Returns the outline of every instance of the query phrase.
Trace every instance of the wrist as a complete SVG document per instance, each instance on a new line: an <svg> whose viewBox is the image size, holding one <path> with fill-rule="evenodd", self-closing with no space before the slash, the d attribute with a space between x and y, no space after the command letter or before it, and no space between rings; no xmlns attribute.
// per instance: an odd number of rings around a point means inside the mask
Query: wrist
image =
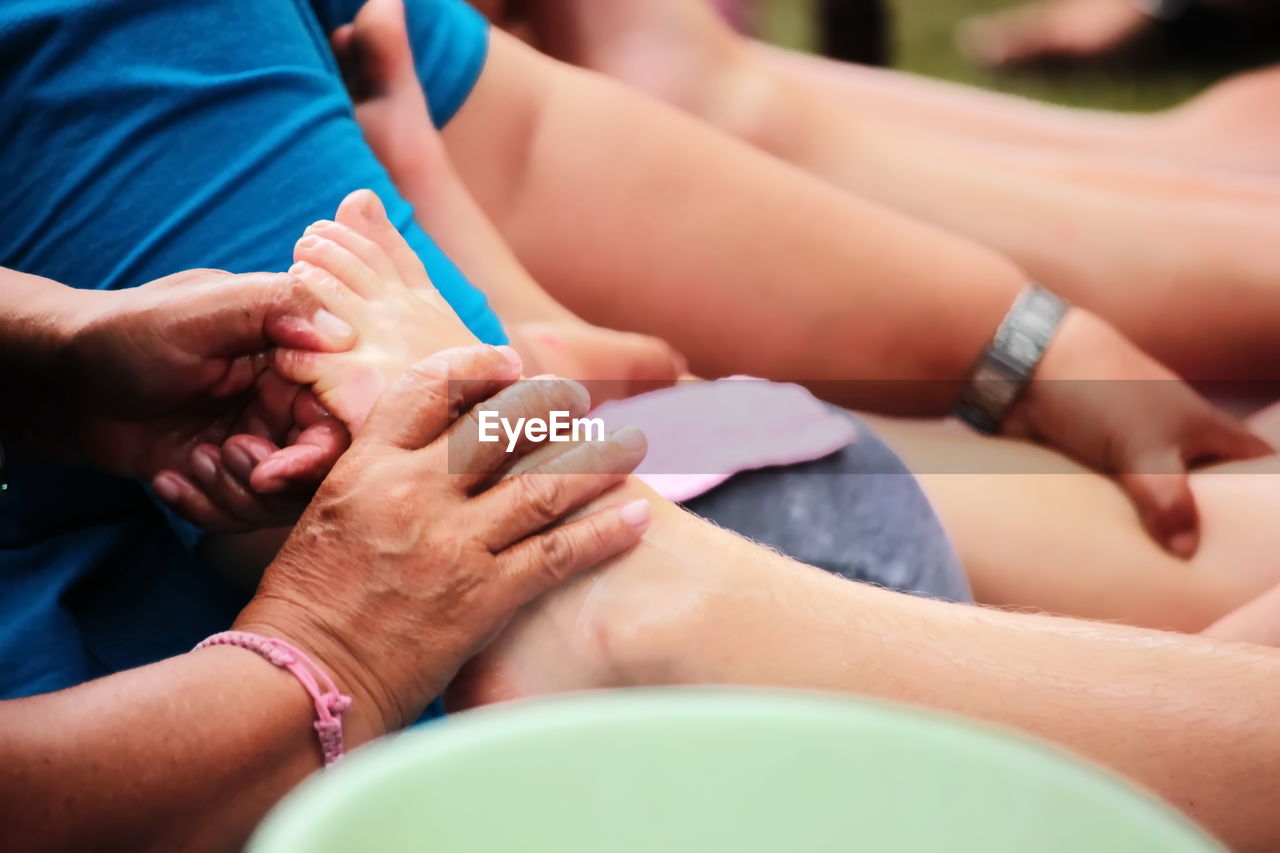
<svg viewBox="0 0 1280 853"><path fill-rule="evenodd" d="M1123 366L1129 360L1117 355L1137 351L1117 330L1089 311L1073 307L1064 317L1057 334L1047 347L1032 380L1010 411L1001 428L1001 433L1016 435L1038 434L1056 418L1061 417L1061 406L1055 406L1054 400L1073 400L1078 407L1082 400L1096 399L1095 395L1082 395L1073 392L1072 386L1087 382L1098 382L1142 378L1137 375L1126 375Z"/></svg>
<svg viewBox="0 0 1280 853"><path fill-rule="evenodd" d="M1048 351L1058 339L1070 311L1070 305L1051 291L1037 285L1029 285L1016 299L993 337L973 368L968 383L956 401L953 412L956 417L981 433L994 434L1004 429L1010 416L1030 390L1033 378L1041 374Z"/></svg>
<svg viewBox="0 0 1280 853"><path fill-rule="evenodd" d="M102 293L78 290L41 277L6 271L2 274L10 297L0 311L0 391L7 401L0 416L0 435L12 444L11 455L28 455L24 452L13 453L14 448L20 446L23 451L45 449L46 444L59 442L58 431L63 421L50 412L57 397L52 393L65 379L59 369L63 356L81 328L85 318L98 303Z"/></svg>
<svg viewBox="0 0 1280 853"><path fill-rule="evenodd" d="M309 656L333 680L340 692L351 697L353 701L344 721L345 739L349 748L354 748L402 728L409 723L398 711L392 695L366 667L362 666L349 643L303 608L259 595L253 599L235 621L231 630L243 631L288 642Z"/></svg>
<svg viewBox="0 0 1280 853"><path fill-rule="evenodd" d="M1103 319L1081 308L1072 307L1063 318L1057 333L1046 348L1033 378L1038 382L1112 378L1115 365L1109 355L1115 352L1116 343L1127 345L1127 341Z"/></svg>

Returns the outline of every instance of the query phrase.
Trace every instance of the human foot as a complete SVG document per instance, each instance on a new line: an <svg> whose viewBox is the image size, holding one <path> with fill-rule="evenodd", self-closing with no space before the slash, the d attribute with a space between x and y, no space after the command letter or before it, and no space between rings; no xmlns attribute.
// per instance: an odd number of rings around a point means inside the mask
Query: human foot
<svg viewBox="0 0 1280 853"><path fill-rule="evenodd" d="M1277 153L1277 143L1280 139L1280 115L1273 106L1280 100L1280 68L1271 68L1238 74L1212 86L1199 95L1163 115L1159 131L1164 143L1152 140L1152 151L1166 146L1175 157L1184 162L1226 170L1280 177L1280 157Z"/></svg>
<svg viewBox="0 0 1280 853"><path fill-rule="evenodd" d="M528 15L534 42L539 49L563 61L603 73L699 116L713 108L732 112L732 106L750 97L759 81L750 73L745 41L708 0L528 0Z"/></svg>
<svg viewBox="0 0 1280 853"><path fill-rule="evenodd" d="M433 123L416 74L401 3L396 0L370 0L352 24L335 35L335 48L347 68L358 120L371 147L402 192L421 212L437 212L461 224L470 218L477 222L470 235L475 240L492 228L452 170ZM661 339L594 326L553 305L546 315L530 319L507 317L512 345L524 359L527 373L565 376L586 383L595 401L630 396L670 385L685 373L685 360ZM495 264L490 279L503 274L526 280L511 282L515 289L539 290L512 256L508 265ZM508 251L495 231L490 259Z"/></svg>
<svg viewBox="0 0 1280 853"><path fill-rule="evenodd" d="M812 571L703 521L662 500L633 478L621 493L623 499L646 497L653 508L653 521L645 539L627 553L574 580L522 609L493 644L463 669L445 696L451 710L547 694L613 687L693 683L714 678L689 650L700 646L699 633L724 602L740 594L749 595L769 586L768 577L786 571Z"/></svg>
<svg viewBox="0 0 1280 853"><path fill-rule="evenodd" d="M366 189L348 195L338 210L336 221L320 221L309 227L295 247L295 264L291 270L310 288L328 310L360 331L360 345L348 353L330 354L278 349L275 370L289 380L310 385L323 406L354 430L362 424L374 401L407 367L445 348L473 345L477 342L431 283L424 266L388 219L378 197Z"/></svg>
<svg viewBox="0 0 1280 853"><path fill-rule="evenodd" d="M1154 19L1142 11L1138 4L1129 0L1036 0L1016 8L972 19L965 24L960 33L960 43L963 50L985 67L1004 68L1047 63L1079 63L1107 58L1137 48L1154 23Z"/></svg>

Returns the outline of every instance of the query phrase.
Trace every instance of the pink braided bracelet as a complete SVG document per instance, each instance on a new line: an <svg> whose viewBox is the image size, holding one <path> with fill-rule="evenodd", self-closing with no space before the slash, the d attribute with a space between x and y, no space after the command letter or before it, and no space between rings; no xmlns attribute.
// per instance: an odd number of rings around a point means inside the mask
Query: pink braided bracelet
<svg viewBox="0 0 1280 853"><path fill-rule="evenodd" d="M324 765L328 767L340 761L344 754L342 717L352 704L351 697L341 694L333 681L306 654L284 641L242 631L228 631L211 636L196 646L196 650L218 645L239 647L256 652L272 664L288 671L299 681L313 699L317 715L314 727L318 735L323 754Z"/></svg>

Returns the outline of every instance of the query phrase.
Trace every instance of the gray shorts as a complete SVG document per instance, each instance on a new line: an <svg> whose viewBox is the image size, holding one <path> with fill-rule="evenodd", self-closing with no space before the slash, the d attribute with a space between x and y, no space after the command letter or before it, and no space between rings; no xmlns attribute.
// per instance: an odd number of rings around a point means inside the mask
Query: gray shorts
<svg viewBox="0 0 1280 853"><path fill-rule="evenodd" d="M937 517L916 480L897 455L860 420L857 441L840 452L811 462L740 473L711 491L684 504L697 515L805 563L857 581L944 600L970 602L973 598L961 565Z"/></svg>

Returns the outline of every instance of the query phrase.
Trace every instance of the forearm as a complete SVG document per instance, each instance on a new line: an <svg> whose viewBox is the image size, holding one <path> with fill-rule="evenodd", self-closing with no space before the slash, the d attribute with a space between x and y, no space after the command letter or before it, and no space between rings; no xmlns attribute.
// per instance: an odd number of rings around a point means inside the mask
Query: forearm
<svg viewBox="0 0 1280 853"><path fill-rule="evenodd" d="M852 691L931 706L1009 725L1064 744L1151 787L1242 850L1272 850L1280 840L1271 792L1280 780L1280 728L1272 719L1272 709L1280 699L1280 658L1268 650L1223 645L1191 637L1061 619L949 605L896 594L788 566L786 585L773 578L744 579L736 593L723 591L705 605L700 634L691 641L700 653L685 656L687 680L791 685ZM744 649L740 643L761 625L769 625L768 640Z"/></svg>
<svg viewBox="0 0 1280 853"><path fill-rule="evenodd" d="M48 420L49 391L55 376L58 353L68 340L81 304L98 295L72 289L51 280L0 268L0 285L6 296L0 306L0 394L5 402L0 407L0 438L29 445L44 428Z"/></svg>
<svg viewBox="0 0 1280 853"><path fill-rule="evenodd" d="M856 379L959 380L966 375L1025 280L1018 269L992 252L852 198L674 112L595 76L553 65L536 73L549 74L522 164L505 175L467 152L468 144L484 134L485 102L501 98L502 77L531 78L533 59L495 39L495 50L475 97L446 136L461 171L534 275L568 306L594 322L658 334L687 354L696 373L748 372L772 378L810 380ZM897 383L895 407L930 413L945 410L956 388L941 383ZM849 383L825 386L841 402L883 406L884 386Z"/></svg>
<svg viewBox="0 0 1280 853"><path fill-rule="evenodd" d="M238 850L266 811L300 780L320 767L320 751L311 722L315 710L295 678L247 650L222 647L202 650L52 694L0 703L4 760L0 762L0 795L6 803L6 819L0 826L0 846L9 849L83 849ZM348 717L346 732L349 747L372 738L373 728L357 707Z"/></svg>

